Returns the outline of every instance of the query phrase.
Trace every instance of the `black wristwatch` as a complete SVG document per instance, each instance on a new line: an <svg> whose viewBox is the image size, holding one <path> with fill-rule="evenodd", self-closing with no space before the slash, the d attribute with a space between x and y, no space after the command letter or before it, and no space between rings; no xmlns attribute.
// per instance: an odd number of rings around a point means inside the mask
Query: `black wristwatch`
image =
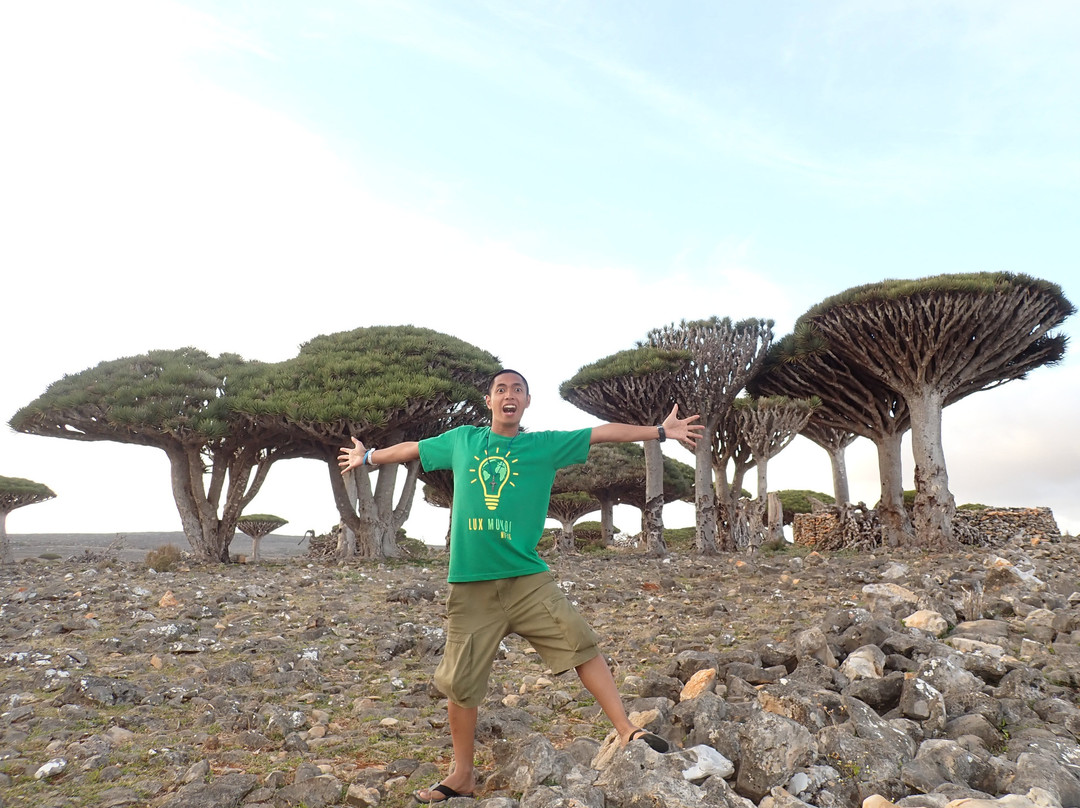
<svg viewBox="0 0 1080 808"><path fill-rule="evenodd" d="M665 429L663 425L657 425L658 435L658 441L663 443L666 439L666 433Z"/></svg>

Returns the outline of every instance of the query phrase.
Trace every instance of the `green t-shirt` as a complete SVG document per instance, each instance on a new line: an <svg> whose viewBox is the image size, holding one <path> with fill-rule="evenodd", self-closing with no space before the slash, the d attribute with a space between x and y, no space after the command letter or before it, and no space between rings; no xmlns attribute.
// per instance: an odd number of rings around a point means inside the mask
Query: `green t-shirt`
<svg viewBox="0 0 1080 808"><path fill-rule="evenodd" d="M449 575L450 583L508 578L546 571L548 566L535 551L545 524L553 480L559 468L587 461L591 430L522 432L512 439L493 433L489 427L464 426L419 442L420 460L425 471L451 469L454 478Z"/></svg>

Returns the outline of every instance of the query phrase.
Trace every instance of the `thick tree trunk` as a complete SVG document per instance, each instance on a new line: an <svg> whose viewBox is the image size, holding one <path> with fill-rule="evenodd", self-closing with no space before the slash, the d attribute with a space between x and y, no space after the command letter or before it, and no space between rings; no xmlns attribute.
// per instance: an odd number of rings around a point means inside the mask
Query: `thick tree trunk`
<svg viewBox="0 0 1080 808"><path fill-rule="evenodd" d="M261 537L251 536L252 548L250 562L253 563L257 563L261 560L260 549Z"/></svg>
<svg viewBox="0 0 1080 808"><path fill-rule="evenodd" d="M767 543L781 546L785 540L783 530L783 507L779 495L774 492L769 492L766 499L767 521L768 527L766 537Z"/></svg>
<svg viewBox="0 0 1080 808"><path fill-rule="evenodd" d="M361 503L365 491L368 499L372 496L367 483L361 484L357 481L351 490L357 499L350 499L350 486L346 481L347 475L342 475L333 460L327 458L330 481L336 507L341 521L342 529L338 539L337 551L339 555L348 547L349 539L345 539L346 531L352 531L353 553L357 550L355 546L356 537L370 530L363 519L358 514L362 513L369 517L374 508L369 507L365 509ZM353 471L354 476L369 473Z"/></svg>
<svg viewBox="0 0 1080 808"><path fill-rule="evenodd" d="M398 555L396 543L396 526L394 522L393 503L400 464L380 466L372 472L376 477L373 499L374 509L374 517L369 523L370 529L366 533L360 532L357 537L358 541L357 551L361 557L370 558L394 557ZM367 485L361 480L358 487Z"/></svg>
<svg viewBox="0 0 1080 808"><path fill-rule="evenodd" d="M189 479L189 488L194 502L200 530L200 538L198 554L207 560L225 563L230 561L228 542L222 540L216 504L224 482L225 473L223 464L211 464L209 485L204 488L205 470L203 462L202 447L183 447Z"/></svg>
<svg viewBox="0 0 1080 808"><path fill-rule="evenodd" d="M360 557L369 558L397 557L401 553L397 543L397 532L408 518L419 474L419 460L406 464L406 474L396 506L394 498L400 464L388 464L373 470L356 471L355 500L351 500L349 489L336 464L336 458L328 456L327 461L335 501L343 527L343 535L351 530L355 537L355 554ZM350 551L346 540L339 540L339 553ZM378 474L373 491L371 486L370 477L372 473Z"/></svg>
<svg viewBox="0 0 1080 808"><path fill-rule="evenodd" d="M751 538L753 529L752 518L757 511L756 503L740 498L730 504L729 513L729 530L731 545L730 550L735 551L745 550L751 546ZM757 521L760 527L760 517Z"/></svg>
<svg viewBox="0 0 1080 808"><path fill-rule="evenodd" d="M839 505L848 504L850 500L850 492L846 461L845 448L829 448L827 451L829 455L832 472L835 504Z"/></svg>
<svg viewBox="0 0 1080 808"><path fill-rule="evenodd" d="M730 505L732 501L731 488L726 475L726 469L714 464L713 469L713 488L717 511L717 528L719 544L724 545L726 537L730 535Z"/></svg>
<svg viewBox="0 0 1080 808"><path fill-rule="evenodd" d="M379 517L376 512L368 512L359 514L359 528L355 530L356 540L356 545L354 549L355 556L362 558L376 558L393 557L397 554L392 551L388 554L386 550L386 537L391 528L390 524L385 520Z"/></svg>
<svg viewBox="0 0 1080 808"><path fill-rule="evenodd" d="M669 553L664 536L663 513L664 498L663 485L663 455L658 441L644 441L646 479L645 503L642 513L642 536L645 546L645 554L650 557L664 557Z"/></svg>
<svg viewBox="0 0 1080 808"><path fill-rule="evenodd" d="M742 503L742 509L746 514L746 532L737 549L753 552L760 548L764 540L767 529L766 520L766 502L758 498Z"/></svg>
<svg viewBox="0 0 1080 808"><path fill-rule="evenodd" d="M175 503L177 507L185 537L194 551L199 554L203 538L198 511L191 488L191 477L187 462L187 458L181 448L166 450L170 465L170 479Z"/></svg>
<svg viewBox="0 0 1080 808"><path fill-rule="evenodd" d="M664 533L664 527L662 514L663 504L663 495L647 500L642 511L641 529L644 546L644 552L646 556L659 558L668 556L669 550Z"/></svg>
<svg viewBox="0 0 1080 808"><path fill-rule="evenodd" d="M952 549L958 546L953 529L953 519L955 512L955 501L950 491L942 443L942 397L937 391L926 391L919 395L913 393L905 394L911 415L912 448L915 464L915 481L916 493L914 511L915 536L919 545L929 549L941 550Z"/></svg>
<svg viewBox="0 0 1080 808"><path fill-rule="evenodd" d="M744 476L753 465L736 462L732 482L727 481L725 469L714 469L716 480L718 520L718 543L720 552L734 552L748 547L750 531L749 516L746 504L742 499Z"/></svg>
<svg viewBox="0 0 1080 808"><path fill-rule="evenodd" d="M185 535L195 555L202 561L229 562L228 541L221 540L218 531L218 520L216 515L208 506L202 486L203 474L203 464L201 454L197 450L187 450L183 446L166 451L170 461L171 480L173 493Z"/></svg>
<svg viewBox="0 0 1080 808"><path fill-rule="evenodd" d="M704 436L697 442L695 452L695 489L696 523L695 549L700 555L713 556L718 554L717 535L717 509L712 477L712 449L710 436L715 433L716 423L707 424Z"/></svg>
<svg viewBox="0 0 1080 808"><path fill-rule="evenodd" d="M338 558L350 558L356 556L357 540L356 531L348 524L343 521L339 532L336 553ZM358 476L368 473L365 469L353 469L342 476L346 495L351 510L355 512L358 507Z"/></svg>
<svg viewBox="0 0 1080 808"><path fill-rule="evenodd" d="M561 528L556 541L556 551L561 555L565 555L572 554L576 551L573 520L566 520L560 519Z"/></svg>
<svg viewBox="0 0 1080 808"><path fill-rule="evenodd" d="M756 467L757 498L763 502L766 500L768 492L767 471L767 458L761 458Z"/></svg>
<svg viewBox="0 0 1080 808"><path fill-rule="evenodd" d="M244 510L256 496L266 478L270 468L277 458L277 454L244 447L239 453L232 455L227 451L216 452L214 456L214 467L224 466L226 470L225 500L221 507L221 516L217 524L218 541L224 545L224 557L228 559L228 548L235 534L237 524ZM210 503L214 513L217 513L221 493L216 493Z"/></svg>
<svg viewBox="0 0 1080 808"><path fill-rule="evenodd" d="M212 457L209 485L205 485L206 468L201 446L171 446L165 449L170 462L170 474L173 493L185 535L195 555L203 561L229 562L229 545L235 534L237 522L243 510L257 494L275 458L271 455L261 456L257 451L249 450L233 455L229 449L219 448ZM218 514L219 501L224 490L225 499L220 518ZM257 469L253 480L252 469Z"/></svg>
<svg viewBox="0 0 1080 808"><path fill-rule="evenodd" d="M881 525L885 545L893 547L908 545L914 543L914 532L903 499L902 466L901 455L902 433L899 432L880 436L875 442L877 447L880 485L880 498L876 508Z"/></svg>
<svg viewBox="0 0 1080 808"><path fill-rule="evenodd" d="M401 554L397 542L397 531L403 527L411 512L411 507L415 496L420 470L420 461L416 460L406 465L406 478L403 484L401 493L392 515L392 531L385 538L384 547L395 556Z"/></svg>
<svg viewBox="0 0 1080 808"><path fill-rule="evenodd" d="M751 516L749 533L748 538L750 547L755 549L768 542L776 542L778 533L781 541L783 540L782 525L782 509L779 519L775 520L770 496L779 502L778 497L769 494L767 474L768 458L763 456L756 465L757 488L757 498L751 505L753 512Z"/></svg>
<svg viewBox="0 0 1080 808"><path fill-rule="evenodd" d="M614 530L613 509L614 504L612 500L608 498L602 498L600 501L601 507L600 511L601 517L601 539L603 547L610 547L613 543Z"/></svg>
<svg viewBox="0 0 1080 808"><path fill-rule="evenodd" d="M6 520L8 513L7 511L0 511L0 563L12 563L14 559L13 551L9 537L6 531Z"/></svg>

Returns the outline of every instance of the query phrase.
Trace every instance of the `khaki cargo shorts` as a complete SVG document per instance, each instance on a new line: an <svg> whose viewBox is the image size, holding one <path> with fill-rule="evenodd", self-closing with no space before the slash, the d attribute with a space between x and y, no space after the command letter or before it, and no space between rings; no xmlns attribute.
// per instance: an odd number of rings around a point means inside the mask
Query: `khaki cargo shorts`
<svg viewBox="0 0 1080 808"><path fill-rule="evenodd" d="M451 584L447 604L448 627L444 655L435 673L435 682L440 691L457 705L468 708L478 707L486 695L491 668L501 642L508 634L515 633L529 641L552 672L559 674L583 664L599 653L596 635L558 587L553 573L548 571L531 575L504 579Z"/></svg>

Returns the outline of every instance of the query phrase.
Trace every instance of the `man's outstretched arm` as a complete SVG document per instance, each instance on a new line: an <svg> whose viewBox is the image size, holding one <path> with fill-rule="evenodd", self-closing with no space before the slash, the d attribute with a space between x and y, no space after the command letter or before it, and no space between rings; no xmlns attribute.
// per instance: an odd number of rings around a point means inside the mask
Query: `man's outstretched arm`
<svg viewBox="0 0 1080 808"><path fill-rule="evenodd" d="M613 442L634 442L658 439L660 435L657 426L643 426L615 423L610 423L593 428L590 437L590 444ZM666 437L678 441L691 449L704 432L703 425L692 423L700 417L693 415L681 420L678 416L678 405L675 405L661 425Z"/></svg>
<svg viewBox="0 0 1080 808"><path fill-rule="evenodd" d="M399 443L382 449L368 450L361 441L352 437L353 446L341 448L338 460L338 464L342 474L364 465L366 455L366 465L380 465L392 463L405 463L419 459L419 443L412 441Z"/></svg>

